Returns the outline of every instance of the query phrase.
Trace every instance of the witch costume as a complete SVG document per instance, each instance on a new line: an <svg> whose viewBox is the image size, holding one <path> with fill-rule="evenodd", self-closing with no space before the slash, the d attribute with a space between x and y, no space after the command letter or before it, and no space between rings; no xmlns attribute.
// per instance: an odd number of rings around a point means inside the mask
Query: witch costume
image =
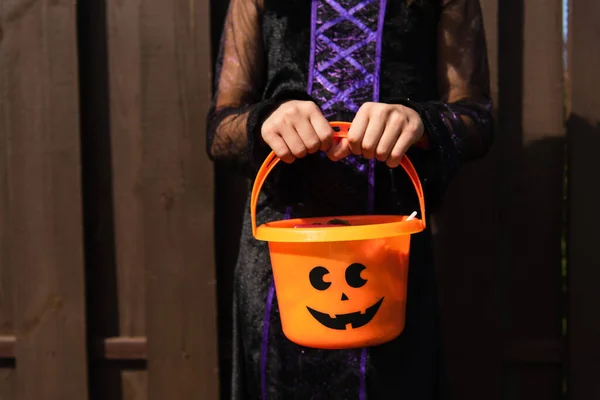
<svg viewBox="0 0 600 400"><path fill-rule="evenodd" d="M493 129L485 38L479 0L231 0L217 62L215 94L208 118L207 150L211 159L236 165L247 178L252 179L270 150L260 137L261 125L278 106L289 100L314 101L329 121L351 121L361 105L367 102L398 104L415 109L423 120L428 149L412 148L407 153L420 176L429 212L437 210L446 187L463 163L483 156L491 146ZM343 350L320 350L299 346L286 339L282 332L267 244L252 238L249 206L246 210L235 276L233 392L233 400L390 399L424 400L441 399L441 352L436 283L430 230L412 236L411 245L405 330L396 340L372 348ZM408 215L419 208L412 184L402 169L390 169L383 163L352 156L335 163L319 152L276 168L262 191L257 209L257 224L289 218L373 214Z"/></svg>

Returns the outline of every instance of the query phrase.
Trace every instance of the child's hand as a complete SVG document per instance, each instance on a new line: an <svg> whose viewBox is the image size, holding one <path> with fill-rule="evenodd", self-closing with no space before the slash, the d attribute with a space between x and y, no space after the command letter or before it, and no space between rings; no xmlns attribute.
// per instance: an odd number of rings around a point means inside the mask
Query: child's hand
<svg viewBox="0 0 600 400"><path fill-rule="evenodd" d="M379 161L384 162L391 168L397 167L405 153L411 146L419 141L424 136L424 126L419 114L414 110L404 106L379 103L364 103L356 115L349 130L348 139L344 139L330 148L328 155L332 160L338 160L351 154L360 155L368 159L375 158Z"/></svg>
<svg viewBox="0 0 600 400"><path fill-rule="evenodd" d="M301 158L321 150L326 151L331 147L334 131L316 104L310 101L294 101L285 102L267 118L261 127L261 135L263 139L271 148L280 159L287 163L291 163L297 158Z"/></svg>

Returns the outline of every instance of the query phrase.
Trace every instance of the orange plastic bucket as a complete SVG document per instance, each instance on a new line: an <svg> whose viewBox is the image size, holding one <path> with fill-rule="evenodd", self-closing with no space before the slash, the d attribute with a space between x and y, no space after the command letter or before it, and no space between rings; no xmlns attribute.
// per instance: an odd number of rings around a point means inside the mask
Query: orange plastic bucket
<svg viewBox="0 0 600 400"><path fill-rule="evenodd" d="M256 177L251 196L251 213L253 234L256 239L268 242L283 332L290 341L308 347L326 349L343 349L372 346L387 342L399 336L404 330L410 242L410 235L425 230L425 210L423 192L419 178L409 158L404 157L401 164L411 179L419 198L421 219L387 215L345 216L283 220L256 226L256 207L260 191L268 175L280 160L275 154L271 153L264 162ZM337 122L331 125L340 129L336 137L346 137L350 124Z"/></svg>

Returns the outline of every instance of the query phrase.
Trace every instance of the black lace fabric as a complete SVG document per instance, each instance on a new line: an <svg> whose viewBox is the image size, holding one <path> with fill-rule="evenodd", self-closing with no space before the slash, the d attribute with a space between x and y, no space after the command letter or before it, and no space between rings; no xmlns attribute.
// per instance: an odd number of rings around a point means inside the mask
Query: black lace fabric
<svg viewBox="0 0 600 400"><path fill-rule="evenodd" d="M493 136L492 104L490 92L488 58L481 9L479 1L467 0L444 0L438 26L437 65L438 99L417 102L404 99L398 101L419 112L425 124L427 136L430 141L430 150L435 161L434 176L429 176L436 184L430 186L431 194L441 199L445 189L458 170L461 164L484 156L492 144Z"/></svg>
<svg viewBox="0 0 600 400"><path fill-rule="evenodd" d="M484 29L479 1L467 0L443 0L438 25L437 74L438 88L438 98L427 101L412 101L407 97L387 99L389 103L403 103L420 112L432 142L432 150L437 152L438 161L449 170L444 172L445 179L450 179L460 163L482 157L492 143L491 99L489 91L489 74ZM251 177L268 152L257 136L262 120L281 103L286 100L294 99L294 96L281 96L277 99L263 99L263 92L268 74L266 60L267 55L263 43L263 5L261 0L231 0L225 24L216 71L216 91L208 119L207 151L211 159L235 164ZM296 99L311 100L313 98L296 93ZM255 149L255 142L259 143L259 149ZM249 127L249 118L253 118Z"/></svg>
<svg viewBox="0 0 600 400"><path fill-rule="evenodd" d="M407 153L421 177L430 207L441 200L444 190L462 164L485 155L493 140L489 76L483 24L479 0L231 0L217 62L215 92L208 119L207 151L212 160L236 165L241 173L251 179L270 150L260 138L260 128L265 118L285 100L313 100L331 120L351 121L361 102L368 101L405 105L418 111L424 123L428 142L428 149L413 148ZM233 399L257 399L392 399L431 400L441 398L441 372L437 295L429 231L412 236L406 322L405 332L391 343L367 349L331 351L310 349L295 345L283 337L267 244L253 239L247 211L242 233L235 278ZM261 197L257 214L258 224L277 219L323 215L341 215L367 212L367 197L374 199L373 213L405 214L417 209L414 192L406 176L381 164L353 158L334 164L321 154L315 154L288 165L280 165Z"/></svg>
<svg viewBox="0 0 600 400"><path fill-rule="evenodd" d="M253 149L254 138L248 135L246 129L250 111L261 99L261 88L264 84L264 53L262 43L262 30L260 20L261 9L255 0L231 0L220 45L219 59L216 68L216 91L208 119L208 153L212 159L225 161L244 167L248 167Z"/></svg>

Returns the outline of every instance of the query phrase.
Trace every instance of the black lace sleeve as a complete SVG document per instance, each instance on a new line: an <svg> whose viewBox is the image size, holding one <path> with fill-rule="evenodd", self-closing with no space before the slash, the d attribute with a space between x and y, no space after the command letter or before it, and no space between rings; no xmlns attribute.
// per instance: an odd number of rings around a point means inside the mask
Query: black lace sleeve
<svg viewBox="0 0 600 400"><path fill-rule="evenodd" d="M398 101L418 111L424 121L430 152L434 162L435 176L430 177L438 187L433 189L442 192L462 163L479 158L486 154L493 140L493 131L492 108L489 84L489 73L486 44L481 9L479 0L444 0L439 24L438 39L438 76L440 100L429 102L413 102L405 98Z"/></svg>
<svg viewBox="0 0 600 400"><path fill-rule="evenodd" d="M248 177L252 177L268 153L269 149L260 138L260 128L262 121L282 100L277 98L260 101L266 75L261 26L262 0L231 0L229 7L222 36L216 68L215 92L207 120L207 152L211 160L234 165Z"/></svg>

